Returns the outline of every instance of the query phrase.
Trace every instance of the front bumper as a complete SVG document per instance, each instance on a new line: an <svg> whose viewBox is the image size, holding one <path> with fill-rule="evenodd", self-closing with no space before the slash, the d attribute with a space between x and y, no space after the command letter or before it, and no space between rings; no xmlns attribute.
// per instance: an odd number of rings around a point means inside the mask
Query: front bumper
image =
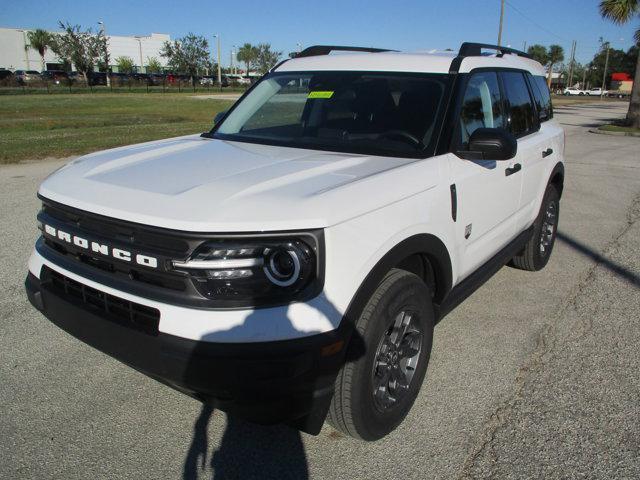
<svg viewBox="0 0 640 480"><path fill-rule="evenodd" d="M113 320L101 310L72 297L63 295L29 272L25 283L27 294L31 303L56 325L82 341L159 381L225 411L261 424L290 423L307 432L317 434L324 420L333 392L335 377L343 362L349 335L345 328L298 339L255 343L217 343L192 340L160 332L146 333Z"/></svg>

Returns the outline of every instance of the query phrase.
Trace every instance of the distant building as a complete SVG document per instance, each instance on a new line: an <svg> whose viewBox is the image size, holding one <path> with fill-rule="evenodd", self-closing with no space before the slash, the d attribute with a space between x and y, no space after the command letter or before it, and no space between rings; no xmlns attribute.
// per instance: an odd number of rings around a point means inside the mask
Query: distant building
<svg viewBox="0 0 640 480"><path fill-rule="evenodd" d="M166 59L160 56L160 51L165 41L171 41L170 35L153 33L147 36L108 36L108 50L110 62L110 66L114 72L118 70L114 61L121 56L129 57L133 60L138 72L144 72L149 58L156 58L162 66L166 66ZM0 67L12 70L42 70L41 58L37 50L28 47L27 33L30 29L0 28ZM46 69L62 69L62 61L49 48L45 56ZM49 32L55 34L60 31Z"/></svg>
<svg viewBox="0 0 640 480"><path fill-rule="evenodd" d="M561 90L565 88L566 86L566 82L567 80L562 72L552 72L551 85L551 87L550 85L552 91L557 90Z"/></svg>

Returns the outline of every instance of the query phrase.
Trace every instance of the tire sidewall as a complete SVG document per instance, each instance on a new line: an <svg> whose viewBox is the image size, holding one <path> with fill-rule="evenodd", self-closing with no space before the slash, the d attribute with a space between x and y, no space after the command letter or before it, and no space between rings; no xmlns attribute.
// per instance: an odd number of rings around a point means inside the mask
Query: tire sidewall
<svg viewBox="0 0 640 480"><path fill-rule="evenodd" d="M406 416L419 393L427 368L430 356L433 338L434 315L429 290L418 277L408 272L393 283L379 300L366 323L366 329L360 331L365 345L365 355L356 362L353 374L354 382L352 394L352 405L358 407L352 409L354 424L363 440L376 440L386 435L398 426ZM417 366L408 391L398 404L389 411L383 412L376 406L373 396L373 367L379 343L398 313L403 310L415 312L423 333L423 342Z"/></svg>
<svg viewBox="0 0 640 480"><path fill-rule="evenodd" d="M535 243L534 264L537 271L545 267L551 256L555 243L560 216L559 194L554 185L549 185L545 193L538 217L536 220L533 237ZM540 241L544 219L549 203L554 201L556 205L556 221L554 227L553 238L550 246L544 255L540 251Z"/></svg>

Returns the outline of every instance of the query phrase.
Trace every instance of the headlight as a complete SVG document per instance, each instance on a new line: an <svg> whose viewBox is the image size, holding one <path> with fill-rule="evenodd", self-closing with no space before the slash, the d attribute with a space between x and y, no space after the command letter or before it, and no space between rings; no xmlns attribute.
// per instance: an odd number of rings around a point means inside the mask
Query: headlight
<svg viewBox="0 0 640 480"><path fill-rule="evenodd" d="M172 261L173 269L189 274L197 290L215 306L230 308L248 306L271 306L310 298L321 292L323 279L322 256L322 233L314 232L276 236L229 237L208 241L197 247L191 256L185 261Z"/></svg>

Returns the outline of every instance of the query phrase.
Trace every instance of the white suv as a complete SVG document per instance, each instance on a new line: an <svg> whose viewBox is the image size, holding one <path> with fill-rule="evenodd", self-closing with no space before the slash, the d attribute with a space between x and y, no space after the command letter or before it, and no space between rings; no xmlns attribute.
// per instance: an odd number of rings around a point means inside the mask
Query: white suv
<svg viewBox="0 0 640 480"><path fill-rule="evenodd" d="M585 95L585 91L576 87L568 87L564 89L563 94L563 95L567 96L572 95L578 95L580 96Z"/></svg>
<svg viewBox="0 0 640 480"><path fill-rule="evenodd" d="M311 433L318 433L325 419L349 435L367 440L379 439L394 429L407 415L419 391L429 362L434 325L505 264L532 271L545 267L553 248L563 185L564 136L554 117L542 66L523 53L503 47L465 43L457 54L411 54L353 47L312 47L273 68L219 119L210 132L93 153L73 161L44 180L38 192L43 204L38 219L42 233L30 260L26 288L32 304L57 325L83 341L170 386L231 413L262 423L284 422Z"/></svg>

